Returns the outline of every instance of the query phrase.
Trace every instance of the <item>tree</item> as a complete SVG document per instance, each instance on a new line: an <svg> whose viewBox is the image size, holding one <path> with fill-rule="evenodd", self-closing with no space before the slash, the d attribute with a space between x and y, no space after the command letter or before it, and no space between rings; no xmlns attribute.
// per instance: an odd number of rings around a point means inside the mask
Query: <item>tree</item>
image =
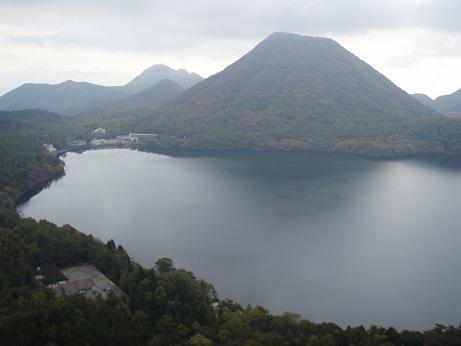
<svg viewBox="0 0 461 346"><path fill-rule="evenodd" d="M191 346L212 346L212 344L211 340L210 340L201 334L195 334L194 336L189 339L188 344Z"/></svg>
<svg viewBox="0 0 461 346"><path fill-rule="evenodd" d="M169 258L161 258L155 262L155 268L161 273L166 273L170 272L174 269L173 265L173 261Z"/></svg>
<svg viewBox="0 0 461 346"><path fill-rule="evenodd" d="M115 243L113 239L111 239L107 242L106 246L108 249L112 251L116 251L116 247Z"/></svg>
<svg viewBox="0 0 461 346"><path fill-rule="evenodd" d="M32 283L32 274L30 264L26 255L26 250L23 242L12 232L8 230L4 230L0 229L0 291L2 291L13 287Z"/></svg>

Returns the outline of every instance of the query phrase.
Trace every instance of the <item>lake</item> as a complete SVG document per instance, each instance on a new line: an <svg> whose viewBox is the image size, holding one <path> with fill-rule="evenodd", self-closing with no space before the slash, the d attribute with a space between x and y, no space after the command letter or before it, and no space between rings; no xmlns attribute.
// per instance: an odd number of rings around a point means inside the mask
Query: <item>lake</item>
<svg viewBox="0 0 461 346"><path fill-rule="evenodd" d="M312 321L332 321L342 326L375 324L416 329L431 328L434 323L461 324L461 159L383 161L345 155L321 153L230 152L174 152L159 154L123 149L105 149L66 154L66 175L18 208L24 216L48 219L60 225L68 223L85 233L90 233L104 241L113 238L117 244L122 244L136 261L150 267L159 257L171 257L177 267L182 267L215 285L221 298L228 297L242 304L261 305L276 313L295 312Z"/></svg>

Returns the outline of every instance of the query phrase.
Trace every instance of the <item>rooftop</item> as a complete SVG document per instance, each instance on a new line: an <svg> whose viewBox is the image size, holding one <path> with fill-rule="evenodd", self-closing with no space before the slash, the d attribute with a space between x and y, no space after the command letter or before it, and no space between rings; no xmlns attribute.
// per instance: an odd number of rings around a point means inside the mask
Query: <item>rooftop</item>
<svg viewBox="0 0 461 346"><path fill-rule="evenodd" d="M40 277L38 279L42 282L47 285L51 285L68 280L66 276L55 266L52 264L44 264L37 267L37 273Z"/></svg>

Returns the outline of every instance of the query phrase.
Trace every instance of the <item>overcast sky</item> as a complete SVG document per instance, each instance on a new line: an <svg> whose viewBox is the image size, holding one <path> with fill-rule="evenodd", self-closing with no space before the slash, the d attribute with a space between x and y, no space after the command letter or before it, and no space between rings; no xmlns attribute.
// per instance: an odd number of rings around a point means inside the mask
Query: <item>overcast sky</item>
<svg viewBox="0 0 461 346"><path fill-rule="evenodd" d="M454 92L461 87L461 0L205 0L0 0L0 95L25 82L40 82L55 83L70 79L108 85L123 84L152 64L163 63L175 68L184 68L206 77L219 71L237 59L272 32L281 31L332 38L370 64L408 92L423 92L433 97Z"/></svg>

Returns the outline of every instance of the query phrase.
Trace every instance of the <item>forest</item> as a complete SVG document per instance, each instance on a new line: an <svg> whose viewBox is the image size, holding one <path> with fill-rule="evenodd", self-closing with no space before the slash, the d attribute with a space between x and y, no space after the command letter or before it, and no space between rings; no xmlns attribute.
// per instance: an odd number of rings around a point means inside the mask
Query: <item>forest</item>
<svg viewBox="0 0 461 346"><path fill-rule="evenodd" d="M25 111L0 112L0 205L7 206L12 204L21 194L39 183L64 173L62 163L56 156L46 152L43 147L44 142L53 144L58 148L64 148L68 140L72 137L76 127L72 125L60 115L40 110L23 110Z"/></svg>

